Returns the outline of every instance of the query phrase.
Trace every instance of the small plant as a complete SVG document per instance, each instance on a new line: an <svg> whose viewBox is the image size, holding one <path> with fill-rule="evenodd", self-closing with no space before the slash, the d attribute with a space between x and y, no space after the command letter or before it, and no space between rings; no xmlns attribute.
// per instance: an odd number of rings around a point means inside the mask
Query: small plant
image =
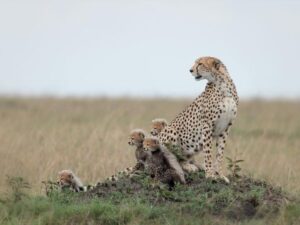
<svg viewBox="0 0 300 225"><path fill-rule="evenodd" d="M26 191L24 190L32 188L31 187L30 185L24 178L20 177L13 177L7 176L7 180L6 181L8 186L10 190L10 195L9 200L10 198L13 202L17 202L21 200L25 197L27 196Z"/></svg>
<svg viewBox="0 0 300 225"><path fill-rule="evenodd" d="M59 186L57 182L54 182L49 180L47 181L42 181L42 183L44 186L44 188L43 188L45 192L45 194L49 197L54 193L58 192L60 190Z"/></svg>
<svg viewBox="0 0 300 225"><path fill-rule="evenodd" d="M240 179L241 177L240 173L241 171L240 163L244 162L244 160L240 159L232 159L228 157L226 157L226 158L228 162L227 168L230 172L233 179Z"/></svg>

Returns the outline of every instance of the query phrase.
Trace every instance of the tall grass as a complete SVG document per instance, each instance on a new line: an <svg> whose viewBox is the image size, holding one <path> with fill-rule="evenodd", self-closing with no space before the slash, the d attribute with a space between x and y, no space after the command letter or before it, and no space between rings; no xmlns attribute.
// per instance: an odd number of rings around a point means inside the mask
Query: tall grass
<svg viewBox="0 0 300 225"><path fill-rule="evenodd" d="M37 193L41 190L41 180L54 179L59 170L69 168L73 170L87 183L92 183L102 179L114 173L119 170L134 164L134 157L133 150L127 144L127 137L130 130L134 128L142 128L149 130L151 119L161 117L171 120L192 100L169 100L163 99L145 100L123 99L53 99L47 98L34 99L0 98L0 191L4 190L6 175L25 177L32 186L32 190ZM256 177L265 178L275 184L280 185L288 191L295 193L300 193L300 115L300 102L268 101L242 101L239 108L238 118L235 122L231 132L225 155L234 158L240 158L245 160L242 166L244 170ZM199 155L200 162L202 157Z"/></svg>

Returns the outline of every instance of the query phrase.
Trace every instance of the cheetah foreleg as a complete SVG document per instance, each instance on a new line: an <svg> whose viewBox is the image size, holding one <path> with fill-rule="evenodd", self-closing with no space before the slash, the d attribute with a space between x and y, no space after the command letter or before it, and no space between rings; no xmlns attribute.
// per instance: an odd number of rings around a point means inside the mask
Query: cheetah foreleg
<svg viewBox="0 0 300 225"><path fill-rule="evenodd" d="M202 131L202 136L201 143L203 147L204 157L204 164L205 174L206 178L214 178L215 176L214 170L212 168L212 155L211 151L212 147L212 130L210 126L208 125L204 125Z"/></svg>
<svg viewBox="0 0 300 225"><path fill-rule="evenodd" d="M226 182L228 183L230 182L228 178L223 174L222 165L224 155L224 151L228 135L228 130L227 130L222 133L222 134L217 137L216 142L216 147L217 151L216 156L216 161L214 167L215 171L217 175L218 176Z"/></svg>

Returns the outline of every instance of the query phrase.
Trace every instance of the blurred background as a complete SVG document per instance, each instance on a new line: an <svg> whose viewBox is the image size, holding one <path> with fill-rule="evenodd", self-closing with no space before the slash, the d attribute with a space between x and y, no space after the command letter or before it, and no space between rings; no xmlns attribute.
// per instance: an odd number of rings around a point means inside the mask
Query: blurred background
<svg viewBox="0 0 300 225"><path fill-rule="evenodd" d="M195 82L188 71L196 58L200 56L214 56L220 58L227 66L237 86L241 98L268 98L294 99L300 96L300 78L298 70L300 46L300 2L296 0L212 1L193 0L185 1L156 0L152 1L140 0L84 0L60 1L56 0L46 1L31 0L23 1L18 0L10 1L2 0L0 10L0 95L51 96L63 97L68 96L122 96L155 97L194 97L203 89L204 83Z"/></svg>
<svg viewBox="0 0 300 225"><path fill-rule="evenodd" d="M150 129L152 118L166 118L169 122L204 89L205 81L196 82L189 71L196 58L203 56L214 56L220 58L226 65L236 85L241 99L238 116L230 134L225 156L234 159L244 159L243 172L255 177L266 179L290 192L300 193L300 100L299 54L300 50L300 0L256 0L250 1L236 0L212 1L192 0L185 1L151 0L63 0L40 1L36 0L0 0L0 192L4 190L6 175L23 177L31 183L33 192L40 192L41 180L55 180L58 171L71 168L86 183L93 183L135 164L134 152L127 144L128 133L135 128ZM201 153L198 160L202 162Z"/></svg>

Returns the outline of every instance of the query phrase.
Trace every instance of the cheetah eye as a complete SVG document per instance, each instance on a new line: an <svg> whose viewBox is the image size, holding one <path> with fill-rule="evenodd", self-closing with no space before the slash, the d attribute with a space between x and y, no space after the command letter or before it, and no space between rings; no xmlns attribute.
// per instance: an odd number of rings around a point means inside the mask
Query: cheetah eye
<svg viewBox="0 0 300 225"><path fill-rule="evenodd" d="M198 66L202 66L203 64L204 63L199 63Z"/></svg>

